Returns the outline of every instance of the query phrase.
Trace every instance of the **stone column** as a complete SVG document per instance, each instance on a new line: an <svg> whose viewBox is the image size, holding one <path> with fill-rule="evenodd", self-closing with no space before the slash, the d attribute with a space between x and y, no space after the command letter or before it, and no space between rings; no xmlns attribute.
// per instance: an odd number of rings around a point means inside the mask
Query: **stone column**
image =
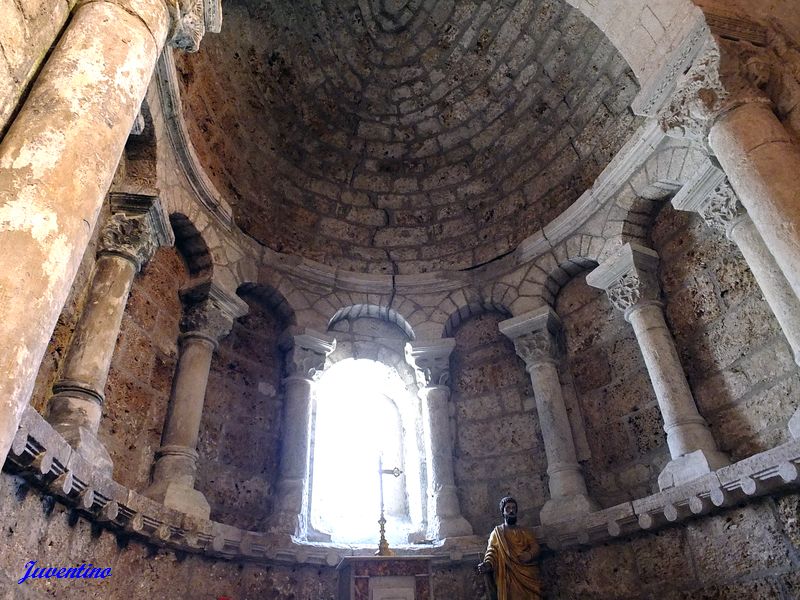
<svg viewBox="0 0 800 600"><path fill-rule="evenodd" d="M586 281L591 286L604 289L613 305L624 313L626 320L632 325L654 389L662 416L672 459L659 476L659 485L662 490L688 482L728 464L728 458L719 451L706 422L698 411L679 359L672 336L666 325L663 312L663 306L659 300L660 290L656 274L658 256L653 250L633 244L625 244L619 252L587 275Z"/></svg>
<svg viewBox="0 0 800 600"><path fill-rule="evenodd" d="M171 230L165 215L160 211L158 197L117 194L112 197L112 208L119 211L111 215L101 234L97 259L85 307L78 322L59 378L53 387L54 394L48 402L48 420L63 437L104 475L111 478L113 467L111 458L97 436L101 418L105 386L114 349L134 276L152 256L158 246L172 244Z"/></svg>
<svg viewBox="0 0 800 600"><path fill-rule="evenodd" d="M795 362L800 366L800 300L794 293L746 211L741 206L735 193L727 181L724 173L712 164L706 169L701 171L676 194L672 201L674 208L698 213L708 225L725 233L739 248L778 322L793 352Z"/></svg>
<svg viewBox="0 0 800 600"><path fill-rule="evenodd" d="M796 297L800 297L800 187L796 178L800 170L800 147L794 144L789 134L774 114L769 104L762 102L751 102L735 108L719 117L711 128L708 140L711 147L752 221L790 285Z"/></svg>
<svg viewBox="0 0 800 600"><path fill-rule="evenodd" d="M455 346L455 340L451 338L429 341L415 341L407 343L405 348L406 360L415 370L423 412L422 416L427 467L427 535L430 540L472 535L473 529L461 513L455 482L453 458L453 443L450 424L450 393L449 380L450 374L449 361L450 355Z"/></svg>
<svg viewBox="0 0 800 600"><path fill-rule="evenodd" d="M244 315L248 310L245 302L212 283L189 289L182 294L186 306L181 325L182 332L179 342L179 358L174 377L167 415L162 437L162 444L156 454L152 482L145 494L169 507L199 518L209 519L210 507L202 493L194 489L198 461L197 445L206 389L212 358L219 341L230 332L235 319Z"/></svg>
<svg viewBox="0 0 800 600"><path fill-rule="evenodd" d="M280 345L286 353L286 376L284 380L284 409L281 459L276 494L276 509L271 520L270 531L305 538L309 527L308 521L310 458L310 434L313 391L315 375L323 370L327 357L335 348L335 340L312 330L307 330L303 333L288 334L282 338Z"/></svg>
<svg viewBox="0 0 800 600"><path fill-rule="evenodd" d="M121 154L171 27L179 41L185 29L194 40L202 25L215 25L216 14L202 3L155 0L80 0L61 38L47 60L0 145L0 252L5 265L0 274L0 401L0 459L5 457L33 388L37 370L84 253Z"/></svg>
<svg viewBox="0 0 800 600"><path fill-rule="evenodd" d="M550 497L540 512L540 520L543 525L564 521L580 515L599 510L599 506L589 497L581 468L578 462L572 431L562 393L562 389L558 374L558 362L562 353L563 346L560 320L550 307L543 307L499 323L500 332L513 341L517 353L524 361L531 380L547 459Z"/></svg>

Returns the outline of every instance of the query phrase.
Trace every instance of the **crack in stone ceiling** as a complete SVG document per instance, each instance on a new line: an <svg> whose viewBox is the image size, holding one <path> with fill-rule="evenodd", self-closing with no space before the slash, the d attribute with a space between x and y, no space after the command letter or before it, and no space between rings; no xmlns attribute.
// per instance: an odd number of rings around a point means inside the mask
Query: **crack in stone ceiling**
<svg viewBox="0 0 800 600"><path fill-rule="evenodd" d="M416 273L442 269L465 269L502 255L561 213L589 186L638 124L628 107L638 88L628 66L596 26L560 0L442 0L308 0L300 1L226 0L222 34L207 37L199 54L176 56L190 136L210 177L234 208L237 223L247 233L273 249L359 272Z"/></svg>

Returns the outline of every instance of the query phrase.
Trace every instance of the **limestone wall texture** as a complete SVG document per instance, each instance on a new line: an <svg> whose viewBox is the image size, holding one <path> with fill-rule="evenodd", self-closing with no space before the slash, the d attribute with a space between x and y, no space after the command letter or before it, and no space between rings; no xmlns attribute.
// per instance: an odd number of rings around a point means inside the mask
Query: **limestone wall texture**
<svg viewBox="0 0 800 600"><path fill-rule="evenodd" d="M266 530L266 517L272 513L272 493L278 470L282 409L281 379L283 360L277 344L282 325L269 311L262 308L254 297L245 295L251 311L236 322L230 334L222 340L212 362L200 431L197 489L204 493L212 508L212 519L245 529Z"/></svg>
<svg viewBox="0 0 800 600"><path fill-rule="evenodd" d="M216 600L222 596L238 600L333 600L335 591L335 570L329 568L268 566L209 559L194 555L178 554L118 536L74 515L62 505L52 503L18 477L3 472L0 476L0 521L4 525L0 534L0 598L35 600L54 597L67 599L162 598L173 600ZM30 560L37 560L37 566L75 566L84 562L112 568L112 576L104 580L37 580L20 585L16 583L25 572L24 565Z"/></svg>
<svg viewBox="0 0 800 600"><path fill-rule="evenodd" d="M730 509L716 516L692 521L682 527L669 528L655 534L642 534L631 539L579 550L571 550L545 556L542 565L542 575L547 598L555 600L633 599L672 600L794 599L800 597L800 579L797 567L800 548L800 529L798 525L798 495L790 495L776 499L765 499L745 507Z"/></svg>
<svg viewBox="0 0 800 600"><path fill-rule="evenodd" d="M509 493L517 498L520 508L520 522L529 525L538 522L538 511L548 498L546 484L546 460L529 378L522 360L517 357L512 343L499 332L497 325L505 317L496 313L488 313L466 320L455 332L456 346L451 357L451 381L455 428L455 474L461 502L462 513L479 535L488 535L500 517L498 501Z"/></svg>
<svg viewBox="0 0 800 600"><path fill-rule="evenodd" d="M0 22L3 26L0 30L0 134L5 130L20 98L42 62L67 18L75 0L19 0L0 2Z"/></svg>

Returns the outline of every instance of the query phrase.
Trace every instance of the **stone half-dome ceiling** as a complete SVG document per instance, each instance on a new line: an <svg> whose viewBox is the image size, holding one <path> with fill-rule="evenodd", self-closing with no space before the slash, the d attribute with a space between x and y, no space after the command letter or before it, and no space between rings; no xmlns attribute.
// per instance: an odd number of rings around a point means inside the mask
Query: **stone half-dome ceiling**
<svg viewBox="0 0 800 600"><path fill-rule="evenodd" d="M222 34L207 36L199 54L177 57L184 109L192 142L208 175L234 209L236 222L246 233L275 250L359 272L409 273L470 268L502 255L564 211L589 186L637 125L629 106L638 88L626 63L595 25L561 0L488 1L356 0L225 0Z"/></svg>

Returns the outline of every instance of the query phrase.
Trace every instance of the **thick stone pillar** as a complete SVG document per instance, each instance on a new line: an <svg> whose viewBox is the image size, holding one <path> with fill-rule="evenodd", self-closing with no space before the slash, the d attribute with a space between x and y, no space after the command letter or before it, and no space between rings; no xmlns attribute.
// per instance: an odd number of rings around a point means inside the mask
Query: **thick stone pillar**
<svg viewBox="0 0 800 600"><path fill-rule="evenodd" d="M112 198L112 209L117 210L104 226L100 239L97 260L84 310L78 322L59 378L53 387L54 394L48 402L48 420L63 437L104 475L111 478L113 466L110 456L97 436L102 413L105 386L112 357L130 290L135 275L152 256L158 246L172 244L171 230L165 215L160 211L158 197L116 194Z"/></svg>
<svg viewBox="0 0 800 600"><path fill-rule="evenodd" d="M697 212L708 225L725 233L739 248L778 322L793 352L795 362L800 366L800 300L794 293L746 211L741 206L735 193L726 180L725 174L713 165L700 172L679 191L671 202L676 209Z"/></svg>
<svg viewBox="0 0 800 600"><path fill-rule="evenodd" d="M558 373L558 364L563 348L560 320L550 307L543 307L499 323L500 332L513 341L517 353L524 361L531 380L547 459L550 497L540 512L540 520L543 525L564 521L599 509L598 505L589 497L581 468L578 462L572 431L562 393L562 389Z"/></svg>
<svg viewBox="0 0 800 600"><path fill-rule="evenodd" d="M685 483L728 464L728 458L720 452L706 422L698 411L679 359L672 336L666 325L660 300L660 289L656 275L658 256L652 249L627 243L619 252L587 275L586 281L591 286L604 289L613 305L624 313L626 320L632 325L654 389L662 416L672 459L658 477L661 490Z"/></svg>
<svg viewBox="0 0 800 600"><path fill-rule="evenodd" d="M472 535L474 530L462 515L455 484L453 457L453 443L450 424L450 393L449 380L450 374L449 361L450 355L455 346L455 340L451 338L429 341L415 341L407 343L405 348L406 360L415 370L422 404L422 416L427 467L427 535L430 540Z"/></svg>
<svg viewBox="0 0 800 600"><path fill-rule="evenodd" d="M45 64L0 145L0 253L5 263L0 275L0 413L0 459L5 457L33 388L36 372L90 237L125 144L170 29L178 42L187 36L194 39L218 17L206 2L151 0L80 0L61 38Z"/></svg>
<svg viewBox="0 0 800 600"><path fill-rule="evenodd" d="M174 377L167 415L162 437L162 444L156 454L152 482L145 494L169 507L200 518L209 519L210 507L202 493L194 489L198 455L196 451L206 389L212 358L219 341L230 332L235 319L244 315L248 310L245 302L212 283L188 290L182 294L186 306L181 325L182 332L179 343L179 358Z"/></svg>
<svg viewBox="0 0 800 600"><path fill-rule="evenodd" d="M309 494L311 416L315 375L323 370L327 356L335 349L335 340L312 330L307 330L303 333L285 335L281 341L281 347L286 353L286 376L284 380L284 411L280 466L276 494L276 509L271 520L270 531L305 538L309 530L308 518Z"/></svg>
<svg viewBox="0 0 800 600"><path fill-rule="evenodd" d="M769 104L762 102L750 102L732 109L719 117L711 128L708 140L711 147L753 223L790 285L796 296L800 298L800 189L796 177L800 170L800 149L774 114Z"/></svg>

